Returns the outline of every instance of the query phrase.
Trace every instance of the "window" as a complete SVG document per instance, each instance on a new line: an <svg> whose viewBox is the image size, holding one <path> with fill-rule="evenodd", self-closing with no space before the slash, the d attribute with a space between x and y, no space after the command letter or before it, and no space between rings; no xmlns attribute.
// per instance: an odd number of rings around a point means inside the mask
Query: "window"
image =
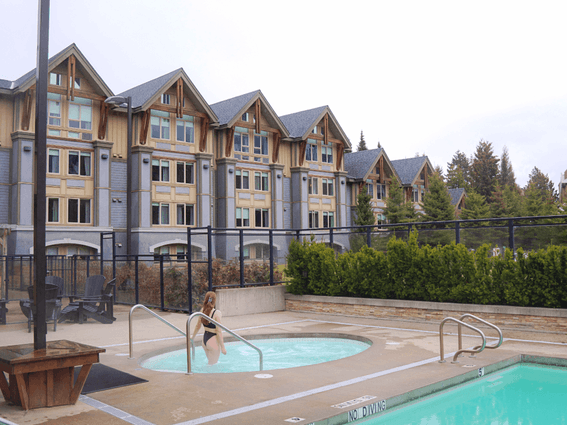
<svg viewBox="0 0 567 425"><path fill-rule="evenodd" d="M69 151L69 161L68 174L72 175L89 176L91 175L91 156L90 152Z"/></svg>
<svg viewBox="0 0 567 425"><path fill-rule="evenodd" d="M155 201L152 205L152 225L169 225L170 222L169 217L169 204L165 203L155 203Z"/></svg>
<svg viewBox="0 0 567 425"><path fill-rule="evenodd" d="M255 172L255 190L260 191L267 191L269 190L268 181L268 173L264 172Z"/></svg>
<svg viewBox="0 0 567 425"><path fill-rule="evenodd" d="M248 227L250 226L249 213L249 209L247 208L236 208L236 227Z"/></svg>
<svg viewBox="0 0 567 425"><path fill-rule="evenodd" d="M47 221L50 223L55 223L59 222L59 199L57 198L48 198L48 209L47 213L48 213Z"/></svg>
<svg viewBox="0 0 567 425"><path fill-rule="evenodd" d="M61 126L61 96L57 94L48 93L48 125L55 126Z"/></svg>
<svg viewBox="0 0 567 425"><path fill-rule="evenodd" d="M312 130L312 134L317 134L317 126L315 126Z"/></svg>
<svg viewBox="0 0 567 425"><path fill-rule="evenodd" d="M334 227L334 212L323 212L323 227L326 228L330 228Z"/></svg>
<svg viewBox="0 0 567 425"><path fill-rule="evenodd" d="M254 137L254 154L259 155L268 155L268 141L267 132L261 132L261 134L255 134Z"/></svg>
<svg viewBox="0 0 567 425"><path fill-rule="evenodd" d="M75 100L69 103L69 127L71 128L92 131L92 100L76 97ZM68 133L69 137L77 138L81 137L81 133L69 131ZM92 135L88 134L83 134L82 137L85 140L92 140Z"/></svg>
<svg viewBox="0 0 567 425"><path fill-rule="evenodd" d="M267 209L256 208L255 211L255 227L270 227L269 220L269 210Z"/></svg>
<svg viewBox="0 0 567 425"><path fill-rule="evenodd" d="M322 181L323 189L322 194L328 196L333 196L334 194L334 179L322 179Z"/></svg>
<svg viewBox="0 0 567 425"><path fill-rule="evenodd" d="M237 170L236 171L236 189L249 189L249 171Z"/></svg>
<svg viewBox="0 0 567 425"><path fill-rule="evenodd" d="M169 175L169 161L165 160L161 160L153 159L152 162L152 181L170 182Z"/></svg>
<svg viewBox="0 0 567 425"><path fill-rule="evenodd" d="M235 152L249 153L249 138L248 129L240 127L236 127L234 135L234 148Z"/></svg>
<svg viewBox="0 0 567 425"><path fill-rule="evenodd" d="M318 178L314 177L310 177L308 180L308 194L313 195L317 195L318 193Z"/></svg>
<svg viewBox="0 0 567 425"><path fill-rule="evenodd" d="M309 211L309 228L319 228L319 212L317 211Z"/></svg>
<svg viewBox="0 0 567 425"><path fill-rule="evenodd" d="M169 113L163 111L151 110L151 137L155 139L161 139L170 140L170 124Z"/></svg>
<svg viewBox="0 0 567 425"><path fill-rule="evenodd" d="M190 204L177 204L177 225L183 225L190 226L194 225L194 205Z"/></svg>
<svg viewBox="0 0 567 425"><path fill-rule="evenodd" d="M91 222L90 217L91 213L90 206L90 199L68 199L68 223L82 223L86 224Z"/></svg>
<svg viewBox="0 0 567 425"><path fill-rule="evenodd" d="M373 198L374 197L373 192L373 185L374 185L372 180L366 180L366 186L367 194L371 197Z"/></svg>
<svg viewBox="0 0 567 425"><path fill-rule="evenodd" d="M413 189L412 190L412 201L414 202L418 202L419 200L419 193L417 185L414 185Z"/></svg>
<svg viewBox="0 0 567 425"><path fill-rule="evenodd" d="M331 164L333 163L332 144L330 143L327 145L323 145L321 150L322 162Z"/></svg>
<svg viewBox="0 0 567 425"><path fill-rule="evenodd" d="M62 75L57 73L50 73L50 83L51 85L62 86Z"/></svg>
<svg viewBox="0 0 567 425"><path fill-rule="evenodd" d="M194 163L177 162L177 183L181 183L192 184L194 183ZM166 160L161 162L167 162Z"/></svg>
<svg viewBox="0 0 567 425"><path fill-rule="evenodd" d="M161 97L161 103L163 104L170 105L170 95L168 94L162 94Z"/></svg>
<svg viewBox="0 0 567 425"><path fill-rule="evenodd" d="M74 88L77 89L81 89L81 78L77 77L76 77L74 81ZM73 84L73 81L71 76L70 79L70 85Z"/></svg>
<svg viewBox="0 0 567 425"><path fill-rule="evenodd" d="M317 156L317 144L316 140L308 139L308 141L306 149L306 160L309 161L317 162L318 161Z"/></svg>
<svg viewBox="0 0 567 425"><path fill-rule="evenodd" d="M243 112L242 118L241 116L242 121L248 122L249 118L249 114L250 113L246 112L244 114Z"/></svg>
<svg viewBox="0 0 567 425"><path fill-rule="evenodd" d="M169 261L171 260L170 255L169 256L170 252L169 246L161 246L163 247L155 248L154 251L154 261L160 261L160 256L164 256L164 261Z"/></svg>
<svg viewBox="0 0 567 425"><path fill-rule="evenodd" d="M176 140L182 142L190 143L194 143L194 118L191 116L183 115L183 119L176 119Z"/></svg>
<svg viewBox="0 0 567 425"><path fill-rule="evenodd" d="M377 199L382 199L382 200L386 199L386 185L384 184L379 184L378 182L377 187Z"/></svg>
<svg viewBox="0 0 567 425"><path fill-rule="evenodd" d="M57 149L49 149L48 152L48 173L53 173L58 174L59 172L59 150Z"/></svg>

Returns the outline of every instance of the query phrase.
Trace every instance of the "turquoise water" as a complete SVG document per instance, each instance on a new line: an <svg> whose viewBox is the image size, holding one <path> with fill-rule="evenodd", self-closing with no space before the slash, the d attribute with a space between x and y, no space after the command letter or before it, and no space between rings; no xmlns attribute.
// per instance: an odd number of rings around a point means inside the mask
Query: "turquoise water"
<svg viewBox="0 0 567 425"><path fill-rule="evenodd" d="M506 425L528 424L533 425L550 425L567 424L567 372L564 368L546 367L538 365L520 365L499 371L467 384L461 386L372 419L357 423L369 425L389 424L388 425Z"/></svg>
<svg viewBox="0 0 567 425"><path fill-rule="evenodd" d="M342 338L280 338L276 339L261 339L249 341L263 351L264 371L310 365L331 361L351 356L359 353L370 347L368 343ZM209 366L203 348L197 346L195 360L192 360L192 373L222 373L259 371L259 355L257 351L241 342L225 343L227 355L220 355L219 362L215 365ZM182 349L153 357L142 363L142 367L154 370L174 372L187 372L187 366L186 349Z"/></svg>

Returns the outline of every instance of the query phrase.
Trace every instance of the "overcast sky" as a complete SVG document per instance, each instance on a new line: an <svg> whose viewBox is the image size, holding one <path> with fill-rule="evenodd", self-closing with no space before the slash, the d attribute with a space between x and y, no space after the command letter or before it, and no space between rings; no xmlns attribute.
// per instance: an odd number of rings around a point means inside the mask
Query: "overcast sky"
<svg viewBox="0 0 567 425"><path fill-rule="evenodd" d="M165 1L127 0L51 0L49 55L53 55L74 42L115 94L182 67L209 104L260 89L279 116L328 104L356 150L362 129L369 149L381 144L391 160L426 154L433 164L444 168L458 149L471 156L481 138L491 142L498 157L507 145L518 183L523 186L535 165L557 185L561 173L566 170L567 108L566 2L562 1L389 1L239 0L169 0ZM0 0L0 78L14 80L35 67L37 36L37 0Z"/></svg>

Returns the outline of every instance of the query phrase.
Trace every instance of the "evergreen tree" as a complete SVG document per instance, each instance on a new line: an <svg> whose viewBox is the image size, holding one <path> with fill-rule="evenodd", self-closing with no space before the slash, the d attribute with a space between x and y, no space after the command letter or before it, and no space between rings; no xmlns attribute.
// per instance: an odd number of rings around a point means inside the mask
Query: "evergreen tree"
<svg viewBox="0 0 567 425"><path fill-rule="evenodd" d="M506 217L506 208L503 190L499 182L497 182L494 190L491 197L489 207L490 213L490 217L493 218Z"/></svg>
<svg viewBox="0 0 567 425"><path fill-rule="evenodd" d="M498 179L499 167L499 159L494 155L492 145L491 143L481 139L477 147L471 169L472 185L473 189L486 199L490 199Z"/></svg>
<svg viewBox="0 0 567 425"><path fill-rule="evenodd" d="M448 188L463 188L467 189L470 184L470 164L469 160L465 154L459 151L457 151L453 157L451 162L447 163L447 172L446 179Z"/></svg>
<svg viewBox="0 0 567 425"><path fill-rule="evenodd" d="M479 194L472 190L467 193L467 198L465 202L465 208L462 209L460 217L462 219L479 219L488 218L490 214L489 207L486 203L485 197Z"/></svg>
<svg viewBox="0 0 567 425"><path fill-rule="evenodd" d="M503 191L504 204L505 206L504 215L507 217L518 217L522 215L523 207L523 198L521 195L517 186L515 187L506 186Z"/></svg>
<svg viewBox="0 0 567 425"><path fill-rule="evenodd" d="M516 187L516 181L515 176L511 162L509 156L508 150L506 146L504 146L502 156L500 160L500 164L499 181L501 187L505 189L505 186Z"/></svg>
<svg viewBox="0 0 567 425"><path fill-rule="evenodd" d="M383 211L384 216L385 216L389 223L398 223L403 222L407 215L406 211L407 209L405 205L404 198L403 190L399 184L397 179L394 175L390 184L388 197L386 200L386 206Z"/></svg>
<svg viewBox="0 0 567 425"><path fill-rule="evenodd" d="M443 180L439 174L435 173L429 178L429 191L425 193L422 205L424 210L424 221L445 221L454 219L454 207L451 203L451 197Z"/></svg>
<svg viewBox="0 0 567 425"><path fill-rule="evenodd" d="M357 196L356 211L356 218L354 219L354 223L360 226L371 225L375 223L375 217L372 209L371 202L371 196L364 190Z"/></svg>
<svg viewBox="0 0 567 425"><path fill-rule="evenodd" d="M439 165L436 165L433 172L439 175L441 178L442 180L444 177L443 172L443 168Z"/></svg>
<svg viewBox="0 0 567 425"><path fill-rule="evenodd" d="M548 175L544 175L537 167L534 167L532 171L529 175L529 179L526 188L527 190L531 184L539 191L542 201L547 202L556 202L558 198L553 182L549 179Z"/></svg>
<svg viewBox="0 0 567 425"><path fill-rule="evenodd" d="M357 147L357 151L361 151L368 150L366 143L364 138L363 131L361 131L360 141Z"/></svg>
<svg viewBox="0 0 567 425"><path fill-rule="evenodd" d="M525 216L533 216L556 215L558 211L557 205L549 199L543 199L542 196L541 191L534 182L530 183L525 191L523 214Z"/></svg>

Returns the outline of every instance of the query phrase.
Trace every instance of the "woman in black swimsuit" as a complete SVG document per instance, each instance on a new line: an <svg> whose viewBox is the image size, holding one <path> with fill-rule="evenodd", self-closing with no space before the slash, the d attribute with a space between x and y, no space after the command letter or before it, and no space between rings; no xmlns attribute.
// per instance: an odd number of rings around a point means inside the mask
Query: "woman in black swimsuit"
<svg viewBox="0 0 567 425"><path fill-rule="evenodd" d="M203 340L203 347L207 356L209 366L217 363L221 352L226 355L226 350L225 348L221 329L211 322L202 317L201 317L195 328L191 339L194 339L203 324L205 330ZM222 313L218 310L214 309L216 302L216 294L213 292L207 292L205 296L202 312L219 323L221 323Z"/></svg>

